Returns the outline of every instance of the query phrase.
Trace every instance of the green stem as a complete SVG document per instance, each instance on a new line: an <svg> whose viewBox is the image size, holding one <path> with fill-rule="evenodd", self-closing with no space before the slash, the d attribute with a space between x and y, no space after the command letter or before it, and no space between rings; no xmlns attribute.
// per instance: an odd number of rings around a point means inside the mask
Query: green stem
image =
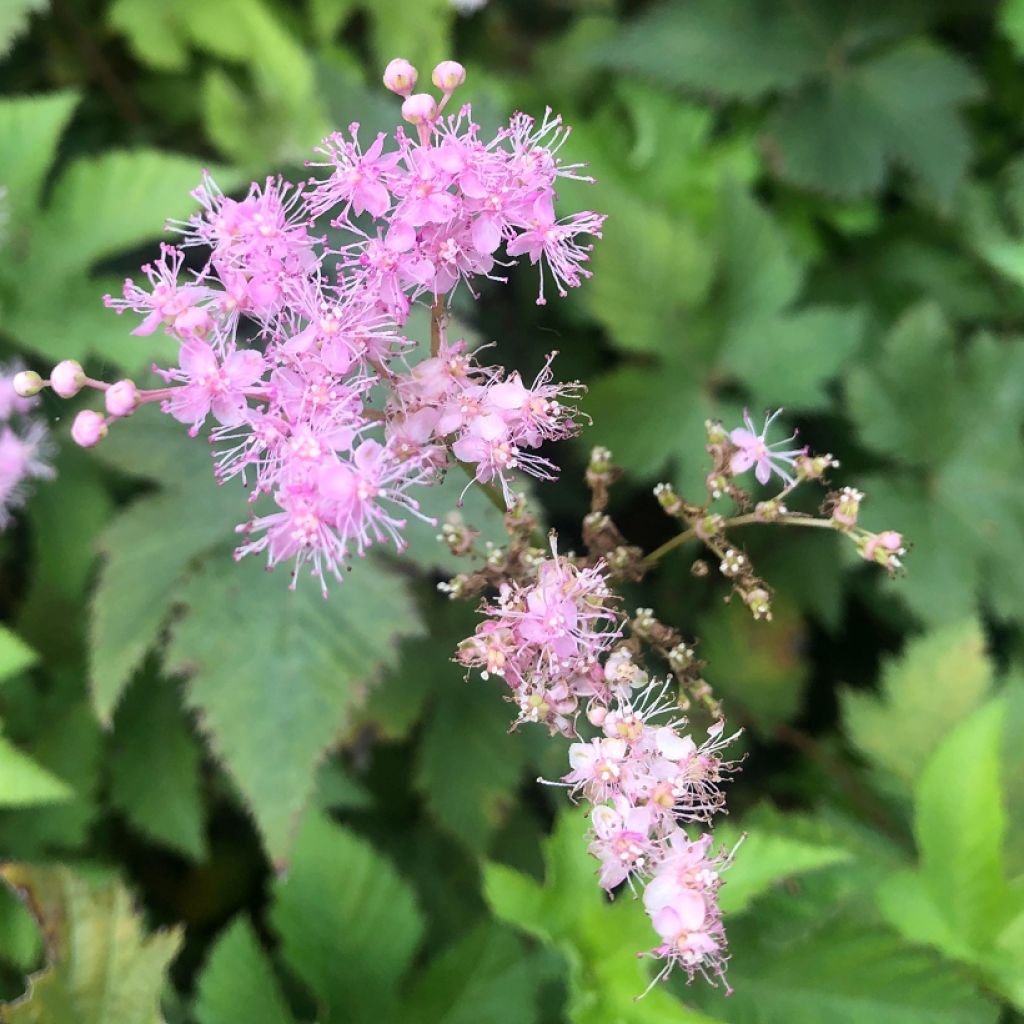
<svg viewBox="0 0 1024 1024"><path fill-rule="evenodd" d="M723 529L727 530L733 527L757 524L768 525L776 524L827 529L838 529L831 519L822 519L796 514L783 515L770 521L758 518L757 513L748 513L725 520ZM646 556L643 564L648 567L655 565L663 556L696 536L696 527L692 526L667 541Z"/></svg>

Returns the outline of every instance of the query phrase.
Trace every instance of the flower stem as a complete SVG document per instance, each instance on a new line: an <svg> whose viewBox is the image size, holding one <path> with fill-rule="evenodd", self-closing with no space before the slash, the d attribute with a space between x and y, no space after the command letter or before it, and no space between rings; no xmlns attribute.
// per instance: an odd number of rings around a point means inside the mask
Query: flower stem
<svg viewBox="0 0 1024 1024"><path fill-rule="evenodd" d="M431 334L430 351L432 357L437 356L442 342L445 338L447 319L443 296L437 295L431 308Z"/></svg>
<svg viewBox="0 0 1024 1024"><path fill-rule="evenodd" d="M788 514L769 521L760 518L754 513L748 513L724 520L723 531L735 527L757 524L768 525L779 524L783 525L830 529L838 529L831 519L823 519L797 514ZM663 556L696 536L696 527L692 526L675 536L645 556L643 564L648 567L655 565Z"/></svg>

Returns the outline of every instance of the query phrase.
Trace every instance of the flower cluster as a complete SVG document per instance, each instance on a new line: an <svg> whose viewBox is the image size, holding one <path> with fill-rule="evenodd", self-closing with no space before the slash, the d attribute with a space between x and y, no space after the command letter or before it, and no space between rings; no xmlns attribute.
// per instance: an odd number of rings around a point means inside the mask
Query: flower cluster
<svg viewBox="0 0 1024 1024"><path fill-rule="evenodd" d="M720 785L733 767L720 753L736 737L724 735L724 721L715 722L701 744L685 733L679 706L667 698L668 684L654 681L635 662L631 647L623 639L623 625L602 563L585 567L553 550L553 557L538 564L529 583L503 583L496 601L482 606L485 614L474 635L460 645L456 657L463 665L504 679L519 710L517 722L534 721L575 740L569 748L570 771L559 780L573 798L591 804L590 852L600 861L599 884L609 891L624 883L644 886L644 905L662 942L650 952L665 963L657 978L665 977L678 964L691 979L698 973L710 980L725 978L726 946L717 899L722 856L712 856L708 832L691 841L683 826L707 823L725 804ZM585 739L578 731L581 709L595 734Z"/></svg>
<svg viewBox="0 0 1024 1024"><path fill-rule="evenodd" d="M25 383L26 396L47 385L64 398L90 387L103 392L106 413L85 409L76 417L71 436L84 447L99 443L113 424L151 402L196 433L209 428L218 481L241 478L254 506L236 553L308 566L326 591L326 577L340 579L347 559L382 541L402 550L408 519L422 516L415 491L438 482L449 467L461 462L476 481L499 484L508 502L517 471L552 480L557 467L535 453L540 444L575 434L578 385L555 383L549 360L533 382L477 362L463 341L447 341L448 307L454 290L481 277L503 282L500 271L524 256L540 269L540 303L552 284L561 296L588 276L589 236L598 236L604 217L590 212L556 216L556 180L585 177L557 156L569 130L549 111L540 122L518 113L491 138L483 137L468 105L448 114L444 110L466 74L459 64L445 60L432 73L440 96L414 92L416 69L397 59L385 71L384 84L403 98L402 116L409 125L362 144L357 123L323 141L312 164L319 176L295 185L274 177L252 185L243 199L226 197L207 175L194 193L201 209L187 221L171 223L181 240L143 268L144 280L126 280L121 297L105 297L109 308L142 318L132 333L143 337L161 329L179 342L176 365L156 370L164 386L144 390L131 381L94 381L71 359ZM402 333L415 302L431 306L432 333L429 357Z"/></svg>
<svg viewBox="0 0 1024 1024"><path fill-rule="evenodd" d="M50 448L47 428L39 419L32 417L38 401L34 398L20 396L14 382L25 373L17 367L0 367L0 531L11 523L11 513L21 506L28 495L30 480L53 478L54 472L49 463Z"/></svg>
<svg viewBox="0 0 1024 1024"><path fill-rule="evenodd" d="M566 736L575 736L575 721L580 701L607 696L600 661L621 634L618 616L611 606L612 595L601 567L580 568L556 554L538 566L535 580L529 586L504 582L495 603L484 605L486 616L473 636L460 645L456 658L465 666L479 669L484 677L497 676L506 681L520 710L518 720L543 723Z"/></svg>

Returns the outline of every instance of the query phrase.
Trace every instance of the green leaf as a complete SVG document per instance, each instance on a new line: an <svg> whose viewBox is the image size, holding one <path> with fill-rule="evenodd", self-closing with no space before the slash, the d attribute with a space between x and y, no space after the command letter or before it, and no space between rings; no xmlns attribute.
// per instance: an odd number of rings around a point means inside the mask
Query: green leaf
<svg viewBox="0 0 1024 1024"><path fill-rule="evenodd" d="M806 629L801 617L785 597L780 595L773 604L773 620L769 622L755 621L746 607L739 601L716 605L713 611L701 618L698 632L701 639L700 656L708 662L705 674L717 694L725 699L727 708L735 704L743 719L749 720L755 730L770 737L778 725L793 718L800 708L808 671L808 663L801 653L806 645Z"/></svg>
<svg viewBox="0 0 1024 1024"><path fill-rule="evenodd" d="M185 30L181 11L174 5L154 4L146 0L113 0L107 11L107 21L110 27L125 35L132 51L141 61L160 71L184 71L189 65L189 52L183 37Z"/></svg>
<svg viewBox="0 0 1024 1024"><path fill-rule="evenodd" d="M845 727L850 739L876 770L877 778L888 788L910 793L928 757L957 723L967 717L988 695L992 682L992 666L987 656L985 637L977 620L965 620L912 639L898 660L890 660L883 666L879 697L847 689L841 695Z"/></svg>
<svg viewBox="0 0 1024 1024"><path fill-rule="evenodd" d="M638 902L624 897L610 904L597 886L595 861L587 853L585 835L587 824L581 813L563 813L545 844L545 885L501 864L487 864L484 871L484 895L496 916L558 949L569 965L569 1019L575 1024L668 1024L674 1022L709 1024L710 1018L683 1006L660 985L651 990L640 1002L636 998L649 986L649 962L637 958L636 953L654 946L658 939Z"/></svg>
<svg viewBox="0 0 1024 1024"><path fill-rule="evenodd" d="M864 443L906 469L881 483L868 477L861 488L872 496L863 518L867 527L900 529L914 546L907 559L908 576L888 585L919 617L932 624L970 616L978 589L999 618L1014 617L1024 594L1024 580L1009 568L1024 556L1024 451L1007 441L1024 422L1024 394L1016 383L1024 370L1024 346L1015 340L1000 341L982 334L960 348L937 307L926 303L910 310L889 334L871 364L852 370L847 379L848 410Z"/></svg>
<svg viewBox="0 0 1024 1024"><path fill-rule="evenodd" d="M0 11L0 58L7 55L20 35L26 30L32 14L46 10L49 0L9 0Z"/></svg>
<svg viewBox="0 0 1024 1024"><path fill-rule="evenodd" d="M0 682L18 674L31 666L38 660L37 656L19 637L4 626L0 625Z"/></svg>
<svg viewBox="0 0 1024 1024"><path fill-rule="evenodd" d="M115 716L110 762L111 783L109 800L112 806L121 811L132 825L149 837L193 859L202 859L206 852L200 772L200 750L180 706L176 689L170 681L141 673L129 689Z"/></svg>
<svg viewBox="0 0 1024 1024"><path fill-rule="evenodd" d="M939 205L948 205L971 157L971 143L958 108L982 94L980 83L963 61L933 44L915 40L829 78L780 105L766 128L770 159L777 173L792 183L847 199L875 191L884 183L886 166L894 162L914 173Z"/></svg>
<svg viewBox="0 0 1024 1024"><path fill-rule="evenodd" d="M809 307L787 316L748 319L731 331L721 356L721 366L734 374L752 396L751 405L760 408L786 408L827 411L832 401L825 386L837 377L861 345L866 325L865 310L834 307Z"/></svg>
<svg viewBox="0 0 1024 1024"><path fill-rule="evenodd" d="M307 815L295 844L294 854L287 876L275 882L270 920L281 939L281 954L296 975L306 983L318 999L318 1020L326 1024L344 1021L376 1021L397 1019L398 984L411 962L424 926L410 887L366 841L314 814Z"/></svg>
<svg viewBox="0 0 1024 1024"><path fill-rule="evenodd" d="M218 67L210 70L203 83L203 109L207 130L220 149L237 162L262 168L270 163L302 163L311 148L331 129L316 87L315 70L310 56L265 3L255 0L224 0L216 4L187 0L182 21L194 46L227 60L247 63L250 82L240 87Z"/></svg>
<svg viewBox="0 0 1024 1024"><path fill-rule="evenodd" d="M51 274L81 271L128 248L159 237L168 219L188 217L197 206L190 193L201 181L204 165L176 154L148 149L129 151L108 151L96 157L80 158L70 165L55 185L52 197L38 226L34 258L46 265ZM231 188L238 178L220 168L209 169L223 189ZM67 232L67 224L88 225L88 230Z"/></svg>
<svg viewBox="0 0 1024 1024"><path fill-rule="evenodd" d="M999 27L1003 35L1010 41L1013 46L1018 58L1024 57L1024 0L1003 0L1000 6L999 15Z"/></svg>
<svg viewBox="0 0 1024 1024"><path fill-rule="evenodd" d="M489 922L477 928L454 945L439 953L416 979L407 997L401 1018L409 1024L478 1024L483 1021L493 1024L532 1024L537 1018L535 999L539 972L534 958L528 955L521 941L509 931Z"/></svg>
<svg viewBox="0 0 1024 1024"><path fill-rule="evenodd" d="M404 56L424 72L440 61L451 57L451 30L455 15L454 6L447 0L393 0L385 7L368 0L363 0L361 5L371 20L371 41L379 74L396 54Z"/></svg>
<svg viewBox="0 0 1024 1024"><path fill-rule="evenodd" d="M65 91L34 97L4 98L0 103L0 180L7 189L6 204L16 228L23 225L38 205L46 175L53 162L60 137L71 118L79 98L75 92Z"/></svg>
<svg viewBox="0 0 1024 1024"><path fill-rule="evenodd" d="M373 561L360 562L325 601L315 580L300 579L296 591L289 591L282 573L269 575L256 558L235 565L228 557L210 560L182 586L178 596L186 611L174 625L164 661L168 672L188 677L188 703L199 715L201 727L250 808L272 860L284 864L299 817L312 794L317 764L348 722L352 709L384 667L395 662L397 639L421 632L415 609L400 580Z"/></svg>
<svg viewBox="0 0 1024 1024"><path fill-rule="evenodd" d="M293 1020L273 971L250 923L243 915L233 920L218 938L199 978L194 1012L200 1024L252 1024L258 1020L261 1024L290 1024Z"/></svg>
<svg viewBox="0 0 1024 1024"><path fill-rule="evenodd" d="M666 4L653 8L595 51L592 59L601 66L646 77L666 86L689 89L737 99L754 99L770 90L791 88L818 70L820 59L813 20L790 16L769 0L693 0L684 5Z"/></svg>
<svg viewBox="0 0 1024 1024"><path fill-rule="evenodd" d="M719 906L728 919L746 910L756 898L787 880L852 860L852 854L842 846L811 841L785 833L774 833L765 827L752 823L723 879L725 883L720 893ZM716 831L716 843L729 848L740 839L737 828L720 825ZM786 827L787 818L781 815L777 824Z"/></svg>
<svg viewBox="0 0 1024 1024"><path fill-rule="evenodd" d="M757 920L747 917L733 927L731 937L734 953L730 966L731 995L726 999L721 989L701 988L694 992L703 1007L742 1024L820 1024L824 1020L832 1024L995 1024L999 1008L983 999L931 952L907 946L895 935L883 929L844 921L832 921L790 943L759 941Z"/></svg>
<svg viewBox="0 0 1024 1024"><path fill-rule="evenodd" d="M517 709L505 701L507 687L500 681L464 680L462 671L447 660L438 661L445 667L443 686L439 684L417 754L416 782L435 818L475 851L482 852L492 832L505 820L514 805L516 786L521 779L528 751L522 736L508 733ZM430 654L440 659L450 658L451 652L435 648Z"/></svg>
<svg viewBox="0 0 1024 1024"><path fill-rule="evenodd" d="M1001 847L1006 830L1006 814L1000 792L1000 749L1006 702L995 699L978 709L946 738L926 763L917 786L914 830L921 856L921 872L926 888L952 930L970 947L989 946L1015 909L1008 897ZM964 827L965 795L969 795L969 827Z"/></svg>
<svg viewBox="0 0 1024 1024"><path fill-rule="evenodd" d="M81 699L45 701L40 708L40 721L30 739L21 744L26 754L41 767L67 785L73 796L53 805L9 809L0 812L0 846L7 855L23 859L38 859L55 850L65 850L83 845L96 810L93 800L99 784L102 747L102 734L84 695Z"/></svg>
<svg viewBox="0 0 1024 1024"><path fill-rule="evenodd" d="M1 870L5 881L17 891L24 893L51 945L52 960L44 971L32 977L27 995L6 1008L5 1020L12 1024L156 1024L163 1020L158 1003L166 969L178 951L182 935L176 930L146 935L127 890L117 881L91 882L65 868L29 868L10 864Z"/></svg>
<svg viewBox="0 0 1024 1024"><path fill-rule="evenodd" d="M886 143L879 125L880 115L857 78L833 78L814 86L780 106L766 123L765 136L770 166L781 177L795 185L848 199L876 192L884 183L887 164Z"/></svg>
<svg viewBox="0 0 1024 1024"><path fill-rule="evenodd" d="M101 721L109 721L124 690L148 650L152 648L169 613L177 586L189 562L231 535L234 523L244 515L244 500L239 490L217 487L211 475L194 480L194 486L140 499L125 508L102 534L99 547L107 556L91 603L90 678L94 705Z"/></svg>
<svg viewBox="0 0 1024 1024"><path fill-rule="evenodd" d="M624 351L670 354L685 349L685 314L705 297L714 269L714 252L700 236L695 225L620 188L605 188L602 197L602 210L610 216L592 260L594 276L583 293L591 313L609 330L614 345ZM651 301L636 301L639 294L651 297Z"/></svg>
<svg viewBox="0 0 1024 1024"><path fill-rule="evenodd" d="M783 311L796 299L803 281L804 272L783 229L768 210L744 189L729 182L723 190L722 213L719 243L721 249L719 287L721 293L720 300L728 321L742 324L746 319Z"/></svg>
<svg viewBox="0 0 1024 1024"><path fill-rule="evenodd" d="M0 734L0 807L17 807L58 802L72 798L75 792L60 779L43 768L16 747L5 737Z"/></svg>

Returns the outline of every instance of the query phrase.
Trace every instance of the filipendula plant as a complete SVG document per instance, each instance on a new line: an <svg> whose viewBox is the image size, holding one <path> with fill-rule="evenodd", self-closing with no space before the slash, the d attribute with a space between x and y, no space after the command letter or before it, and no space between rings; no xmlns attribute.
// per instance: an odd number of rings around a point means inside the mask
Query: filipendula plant
<svg viewBox="0 0 1024 1024"><path fill-rule="evenodd" d="M326 138L316 152L317 175L295 185L274 177L251 185L243 200L228 198L208 176L193 193L201 208L190 220L168 225L180 237L106 305L142 317L134 335L164 330L179 340L177 366L155 369L165 386L145 390L129 379L109 382L89 378L75 360L59 363L45 380L29 370L17 375L17 394L29 398L45 387L68 399L89 388L102 393L105 411L80 410L70 432L80 446L91 447L142 405L153 402L196 436L207 431L218 481L238 479L248 488L253 511L240 526L236 555L292 565L291 586L309 572L327 595L329 581L343 581L345 564L379 543L403 550L410 516L426 520L416 494L461 471L502 510L509 543L478 550L478 534L454 511L441 526L441 540L471 564L439 588L451 598L483 598L481 623L455 653L456 660L485 679L499 679L520 723L537 723L569 741L569 771L554 783L590 806L589 850L599 862L598 884L609 892L626 885L641 898L658 938L649 953L661 962L655 981L674 969L724 983L728 953L717 897L721 873L736 852L715 848L709 823L724 807L723 784L737 765L725 753L733 740L691 644L648 609L624 610L616 584L644 577L665 553L693 537L702 542L755 618L771 617L771 594L732 535L745 524L764 523L831 529L850 537L863 557L895 571L904 545L896 532L870 533L856 525L861 494L848 488L827 496L820 517L790 511L784 503L798 486L822 480L836 460L767 439L774 415L759 433L749 418L733 431L709 422L707 447L713 461L703 501L694 505L660 484L656 498L683 527L676 537L649 554L628 543L607 513L608 492L618 473L607 450L595 448L586 474L593 500L581 528L585 554L560 553L555 536L541 535L523 495L513 489L520 474L552 482L558 468L537 450L581 431L581 384L556 382L550 354L529 384L517 371L482 363L463 341L448 338L452 294L483 276L497 282L523 256L541 272L538 302L584 283L592 241L600 236L604 216L590 211L556 215L557 179L593 180L560 155L571 133L558 116L516 114L492 138L484 138L468 104L452 112L450 99L466 78L461 64L445 60L431 76L440 96L414 92L418 72L398 58L387 67L383 83L402 98L403 127L361 142L357 123ZM430 309L429 354L402 333L417 302ZM761 486L779 480L776 496L755 504L736 482L751 469ZM710 725L702 735L690 735L686 713L694 706ZM197 269L185 270L191 249L203 252Z"/></svg>

